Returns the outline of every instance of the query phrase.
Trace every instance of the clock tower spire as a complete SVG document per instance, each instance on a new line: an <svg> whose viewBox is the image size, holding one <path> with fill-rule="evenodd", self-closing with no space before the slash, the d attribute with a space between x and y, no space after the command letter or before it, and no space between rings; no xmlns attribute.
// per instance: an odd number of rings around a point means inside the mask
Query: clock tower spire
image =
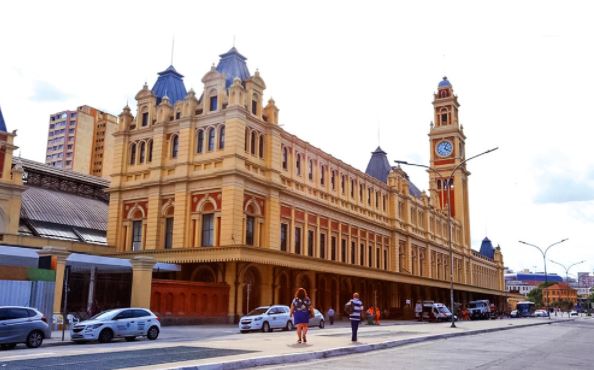
<svg viewBox="0 0 594 370"><path fill-rule="evenodd" d="M453 92L453 88L446 76L438 85L438 89L434 96L433 104L434 108L434 121L431 125L429 134L430 142L430 165L433 170L429 171L430 179L429 189L439 197L438 207L447 211L447 184L446 180L451 174L452 178L450 190L451 215L462 224L462 244L470 249L469 207L468 202L468 178L470 174L466 169L465 164L456 168L465 158L465 136L463 132L463 128L459 123L458 115L460 106L457 97Z"/></svg>

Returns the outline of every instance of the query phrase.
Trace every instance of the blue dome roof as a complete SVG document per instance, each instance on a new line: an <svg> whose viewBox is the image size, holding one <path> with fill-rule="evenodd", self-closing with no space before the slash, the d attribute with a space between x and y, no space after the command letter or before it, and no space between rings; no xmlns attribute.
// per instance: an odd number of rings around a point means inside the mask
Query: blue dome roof
<svg viewBox="0 0 594 370"><path fill-rule="evenodd" d="M1 107L0 110L0 131L3 132L7 132L6 125L2 114Z"/></svg>
<svg viewBox="0 0 594 370"><path fill-rule="evenodd" d="M226 88L230 87L235 78L239 78L242 82L246 81L251 77L246 62L247 58L240 54L234 46L228 52L220 55L220 59L216 69L220 73L225 74Z"/></svg>
<svg viewBox="0 0 594 370"><path fill-rule="evenodd" d="M486 237L482 241L480 249L480 254L484 256L485 257L492 259L494 258L494 249L490 240Z"/></svg>
<svg viewBox="0 0 594 370"><path fill-rule="evenodd" d="M157 98L157 104L159 104L163 97L167 96L172 106L176 102L185 98L187 93L183 80L184 76L177 72L171 64L166 70L159 73L159 77L152 88L152 92Z"/></svg>
<svg viewBox="0 0 594 370"><path fill-rule="evenodd" d="M388 175L391 169L389 161L387 158L387 153L385 152L379 147L374 151L366 169L365 173L383 182L387 182Z"/></svg>
<svg viewBox="0 0 594 370"><path fill-rule="evenodd" d="M438 87L439 88L451 88L452 86L450 82L448 80L446 76L444 76L442 81L439 82Z"/></svg>

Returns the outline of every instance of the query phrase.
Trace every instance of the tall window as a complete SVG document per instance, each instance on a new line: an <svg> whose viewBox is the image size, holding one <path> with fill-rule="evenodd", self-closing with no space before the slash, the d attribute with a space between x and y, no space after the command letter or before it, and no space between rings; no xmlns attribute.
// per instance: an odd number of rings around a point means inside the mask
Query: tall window
<svg viewBox="0 0 594 370"><path fill-rule="evenodd" d="M332 235L331 240L331 259L334 261L336 261L337 243L336 237Z"/></svg>
<svg viewBox="0 0 594 370"><path fill-rule="evenodd" d="M211 127L211 128L208 129L208 149L209 151L213 151L215 147L215 129Z"/></svg>
<svg viewBox="0 0 594 370"><path fill-rule="evenodd" d="M202 217L202 246L209 247L214 245L214 214L204 214Z"/></svg>
<svg viewBox="0 0 594 370"><path fill-rule="evenodd" d="M139 163L144 163L145 159L146 144L143 140L140 144L139 153Z"/></svg>
<svg viewBox="0 0 594 370"><path fill-rule="evenodd" d="M255 224L255 220L253 216L247 216L246 221L246 244L249 245L254 245Z"/></svg>
<svg viewBox="0 0 594 370"><path fill-rule="evenodd" d="M314 164L312 159L309 160L308 177L311 182L313 179L313 166Z"/></svg>
<svg viewBox="0 0 594 370"><path fill-rule="evenodd" d="M219 149L223 149L224 148L225 138L225 125L221 125L220 129L219 130Z"/></svg>
<svg viewBox="0 0 594 370"><path fill-rule="evenodd" d="M380 249L378 248L376 248L376 268L380 269Z"/></svg>
<svg viewBox="0 0 594 370"><path fill-rule="evenodd" d="M142 127L144 127L148 125L148 120L149 116L148 112L144 112L142 115L142 124L141 122Z"/></svg>
<svg viewBox="0 0 594 370"><path fill-rule="evenodd" d="M320 253L319 257L322 259L325 259L326 257L326 234L321 233L320 236Z"/></svg>
<svg viewBox="0 0 594 370"><path fill-rule="evenodd" d="M171 157L173 158L177 158L179 145L179 137L178 135L174 135L172 139L171 150Z"/></svg>
<svg viewBox="0 0 594 370"><path fill-rule="evenodd" d="M165 220L165 229L164 248L167 249L171 249L172 247L173 227L173 217L167 217Z"/></svg>
<svg viewBox="0 0 594 370"><path fill-rule="evenodd" d="M139 220L137 221L133 221L132 224L132 244L131 246L133 251L137 251L141 250L142 246L142 222L143 221Z"/></svg>
<svg viewBox="0 0 594 370"><path fill-rule="evenodd" d="M354 198L355 187L355 183L354 179L351 178L350 183L350 194L351 198Z"/></svg>
<svg viewBox="0 0 594 370"><path fill-rule="evenodd" d="M355 264L356 262L356 242L352 241L351 244L351 264Z"/></svg>
<svg viewBox="0 0 594 370"><path fill-rule="evenodd" d="M264 157L264 135L260 135L259 140L259 157L262 158Z"/></svg>
<svg viewBox="0 0 594 370"><path fill-rule="evenodd" d="M204 149L204 130L200 129L197 133L197 153L202 153Z"/></svg>
<svg viewBox="0 0 594 370"><path fill-rule="evenodd" d="M312 230L308 230L308 238L307 255L309 256L313 256L314 246L314 231Z"/></svg>
<svg viewBox="0 0 594 370"><path fill-rule="evenodd" d="M153 143L153 141L151 140L149 140L148 145L148 151L147 162L152 162Z"/></svg>
<svg viewBox="0 0 594 370"><path fill-rule="evenodd" d="M371 267L372 267L373 254L373 250L372 246L369 246L368 253L368 266Z"/></svg>
<svg viewBox="0 0 594 370"><path fill-rule="evenodd" d="M345 194L345 175L341 175L341 193L344 194Z"/></svg>
<svg viewBox="0 0 594 370"><path fill-rule="evenodd" d="M286 147L283 147L282 152L282 166L284 170L287 170L288 168L288 151Z"/></svg>
<svg viewBox="0 0 594 370"><path fill-rule="evenodd" d="M283 223L281 223L280 243L280 247L281 251L287 251L287 237L288 225Z"/></svg>
<svg viewBox="0 0 594 370"><path fill-rule="evenodd" d="M212 96L210 97L209 106L209 110L211 111L215 111L217 110L218 102L218 97L216 96Z"/></svg>
<svg viewBox="0 0 594 370"><path fill-rule="evenodd" d="M364 198L363 199L363 194L364 188L362 184L360 184L359 187L359 201L362 202Z"/></svg>
<svg viewBox="0 0 594 370"><path fill-rule="evenodd" d="M386 249L385 248L383 252L384 256L383 265L383 269L386 270L388 269L387 265L388 259L388 253ZM422 273L421 274L422 276Z"/></svg>
<svg viewBox="0 0 594 370"><path fill-rule="evenodd" d="M335 172L333 169L331 172L331 189L334 190L335 190Z"/></svg>
<svg viewBox="0 0 594 370"><path fill-rule="evenodd" d="M297 154L296 159L296 167L297 175L300 176L301 174L301 156L298 152Z"/></svg>
<svg viewBox="0 0 594 370"><path fill-rule="evenodd" d="M294 237L295 242L294 247L295 245L295 254L301 254L301 228L299 227L295 227L295 239Z"/></svg>
<svg viewBox="0 0 594 370"><path fill-rule="evenodd" d="M252 100L251 108L252 112L252 114L256 115L257 113L257 100ZM254 96L255 98L257 97L255 96Z"/></svg>
<svg viewBox="0 0 594 370"><path fill-rule="evenodd" d="M136 160L136 145L135 143L130 146L130 163L131 165L135 164Z"/></svg>
<svg viewBox="0 0 594 370"><path fill-rule="evenodd" d="M361 243L360 246L360 259L359 264L363 266L365 262L365 248L364 243Z"/></svg>
<svg viewBox="0 0 594 370"><path fill-rule="evenodd" d="M347 243L346 239L341 239L341 260L344 264L346 261L347 247Z"/></svg>
<svg viewBox="0 0 594 370"><path fill-rule="evenodd" d="M256 154L256 132L252 130L250 143L251 145L251 154L254 155Z"/></svg>
<svg viewBox="0 0 594 370"><path fill-rule="evenodd" d="M321 165L320 168L320 183L321 185L325 185L325 166Z"/></svg>

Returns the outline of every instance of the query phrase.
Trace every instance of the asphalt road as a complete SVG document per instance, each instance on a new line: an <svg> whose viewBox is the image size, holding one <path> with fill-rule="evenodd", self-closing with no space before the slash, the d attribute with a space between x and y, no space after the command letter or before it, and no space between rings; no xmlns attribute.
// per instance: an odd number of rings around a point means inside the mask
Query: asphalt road
<svg viewBox="0 0 594 370"><path fill-rule="evenodd" d="M324 369L390 369L394 370L407 369L415 370L426 369L479 369L483 370L490 369L520 370L533 369L537 370L582 369L594 369L594 351L592 345L594 334L594 319L585 318L563 323L502 331L479 335L457 337L445 340L431 341L413 345L355 355L344 356L326 360L313 361L290 365L269 367L260 369L297 369L305 368L309 370Z"/></svg>

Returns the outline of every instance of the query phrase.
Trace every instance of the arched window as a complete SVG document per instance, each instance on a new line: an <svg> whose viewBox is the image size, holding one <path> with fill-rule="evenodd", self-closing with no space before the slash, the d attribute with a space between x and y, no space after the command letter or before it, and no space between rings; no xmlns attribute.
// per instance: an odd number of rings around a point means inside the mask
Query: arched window
<svg viewBox="0 0 594 370"><path fill-rule="evenodd" d="M224 148L225 140L225 125L221 125L220 129L219 130L219 149L223 149Z"/></svg>
<svg viewBox="0 0 594 370"><path fill-rule="evenodd" d="M139 162L140 164L144 163L145 160L146 144L143 140L141 143L140 141L139 156Z"/></svg>
<svg viewBox="0 0 594 370"><path fill-rule="evenodd" d="M133 143L130 147L130 165L134 165L136 161L136 143Z"/></svg>
<svg viewBox="0 0 594 370"><path fill-rule="evenodd" d="M148 144L147 162L152 162L152 157L153 145L153 141L149 139Z"/></svg>
<svg viewBox="0 0 594 370"><path fill-rule="evenodd" d="M260 158L264 158L264 135L260 135L259 138L259 156Z"/></svg>
<svg viewBox="0 0 594 370"><path fill-rule="evenodd" d="M301 176L301 156L298 152L296 158L296 167L297 175Z"/></svg>
<svg viewBox="0 0 594 370"><path fill-rule="evenodd" d="M208 149L209 151L213 151L215 147L215 129L212 127L208 129Z"/></svg>
<svg viewBox="0 0 594 370"><path fill-rule="evenodd" d="M171 140L171 157L173 158L177 158L179 146L179 136L174 134Z"/></svg>
<svg viewBox="0 0 594 370"><path fill-rule="evenodd" d="M286 147L283 147L282 150L282 166L284 170L287 170L288 168L288 151Z"/></svg>
<svg viewBox="0 0 594 370"><path fill-rule="evenodd" d="M256 132L254 131L252 131L251 136L251 143L250 141L251 149L251 154L254 155L256 154Z"/></svg>
<svg viewBox="0 0 594 370"><path fill-rule="evenodd" d="M203 129L199 129L197 132L197 153L203 153L204 149L204 131Z"/></svg>
<svg viewBox="0 0 594 370"><path fill-rule="evenodd" d="M440 124L443 125L447 125L448 123L448 113L446 109L444 108L443 107L440 111Z"/></svg>

